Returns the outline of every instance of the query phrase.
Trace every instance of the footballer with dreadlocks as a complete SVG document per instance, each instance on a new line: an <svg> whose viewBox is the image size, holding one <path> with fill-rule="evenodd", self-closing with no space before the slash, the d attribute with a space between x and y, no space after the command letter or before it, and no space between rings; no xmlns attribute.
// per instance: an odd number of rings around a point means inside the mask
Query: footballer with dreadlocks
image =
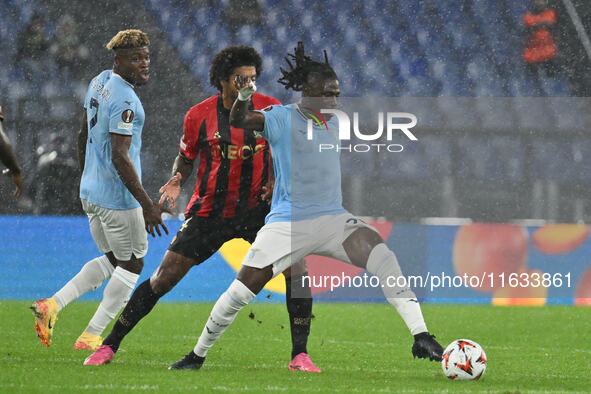
<svg viewBox="0 0 591 394"><path fill-rule="evenodd" d="M239 93L233 82L237 78L244 78L255 81L262 71L262 59L255 49L245 46L231 46L223 50L214 57L210 70L210 83L221 92L190 108L184 119L184 132L180 144L180 151L174 163L171 180L159 190L162 194L160 202L167 201L173 209L181 187L193 171L194 161L199 157L195 190L185 212L186 220L171 243L161 263L150 279L139 285L112 330L99 349L85 361L86 366L108 363L117 351L122 340L144 316L148 314L160 298L172 289L194 265L198 265L210 257L227 241L237 237L252 242L258 230L263 226L265 217L269 211L269 203L262 200L270 198L272 179L272 166L269 146L263 137L251 129L230 127L230 110ZM290 318L292 341L292 356L288 369L315 372L321 372L311 361L306 348L310 327L312 300L309 285L297 297L292 297L291 286L302 287L302 276L308 273L303 259L291 269L286 269L286 303ZM258 110L280 102L274 98L257 93L253 94L249 103L250 108ZM189 363L171 369L192 369L196 364Z"/></svg>
<svg viewBox="0 0 591 394"><path fill-rule="evenodd" d="M233 321L237 313L255 297L270 279L309 254L328 256L365 269L378 278L388 302L394 306L414 336L412 356L434 360L441 360L443 349L428 331L417 298L410 288L389 286L388 278L402 275L396 256L386 245L376 230L342 208L339 153L335 151L319 151L318 146L325 143L338 144L336 133L327 130L338 130L337 118L329 118L326 124L316 124L308 120L323 109L335 108L340 94L339 81L326 56L324 63L315 61L305 54L304 45L300 42L291 57L295 65L288 60L290 70L282 70L283 76L279 81L287 88L303 92L300 103L288 105L273 105L260 111L252 110L252 99L256 90L255 81L241 76L236 78L235 83L239 93L230 113L230 124L241 129L259 131L272 147L275 180L271 210L244 260L236 278L215 304L194 349L174 365L195 364L202 365L208 351Z"/></svg>
<svg viewBox="0 0 591 394"><path fill-rule="evenodd" d="M90 82L85 99L82 125L78 138L78 152L82 174L80 186L81 205L88 216L91 234L102 255L86 263L70 281L50 298L36 300L31 307L35 317L35 329L43 345L50 346L58 312L71 302L85 293L96 289L105 281L110 278L104 290L102 301L87 327L74 344L74 350L94 350L101 345L102 339L100 335L128 300L143 268L143 258L148 251L147 233L161 235L160 225L168 235L168 230L160 217L163 212L173 213L170 209L152 201L142 186L140 157L141 139L145 116L143 107L134 89L148 82L150 61L148 46L150 42L146 33L140 30L131 29L118 32L105 47L114 53L114 64L112 70L104 70Z"/></svg>

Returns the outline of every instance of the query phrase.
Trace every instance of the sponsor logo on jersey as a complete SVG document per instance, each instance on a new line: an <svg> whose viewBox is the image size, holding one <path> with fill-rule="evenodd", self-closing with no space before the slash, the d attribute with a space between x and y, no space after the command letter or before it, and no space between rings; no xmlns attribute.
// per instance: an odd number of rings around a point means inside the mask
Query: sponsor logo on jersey
<svg viewBox="0 0 591 394"><path fill-rule="evenodd" d="M133 126L131 123L118 122L118 126L117 124L118 129L127 130L132 130Z"/></svg>
<svg viewBox="0 0 591 394"><path fill-rule="evenodd" d="M235 160L239 159L244 160L252 159L256 155L260 153L264 149L264 144L258 144L254 146L248 145L244 145L240 146L228 144L216 144L211 146L212 152L212 156L216 158L219 157L226 159Z"/></svg>

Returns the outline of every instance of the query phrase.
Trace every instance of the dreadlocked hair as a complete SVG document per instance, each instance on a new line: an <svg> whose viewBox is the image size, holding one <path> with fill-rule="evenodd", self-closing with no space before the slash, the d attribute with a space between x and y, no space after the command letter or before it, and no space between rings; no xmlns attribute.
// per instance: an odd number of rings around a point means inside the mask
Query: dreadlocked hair
<svg viewBox="0 0 591 394"><path fill-rule="evenodd" d="M289 54L285 59L291 69L287 70L280 66L282 77L277 81L284 85L286 89L292 89L295 91L301 91L306 83L309 75L313 73L317 73L326 78L337 78L336 74L332 67L330 66L326 50L324 50L324 63L322 63L312 60L312 58L306 55L303 42L299 41L294 51L294 54ZM295 66L290 60L290 58L295 62Z"/></svg>
<svg viewBox="0 0 591 394"><path fill-rule="evenodd" d="M114 36L106 46L107 50L112 50L125 49L138 48L148 46L150 42L147 34L140 30L133 29L129 29L120 31Z"/></svg>

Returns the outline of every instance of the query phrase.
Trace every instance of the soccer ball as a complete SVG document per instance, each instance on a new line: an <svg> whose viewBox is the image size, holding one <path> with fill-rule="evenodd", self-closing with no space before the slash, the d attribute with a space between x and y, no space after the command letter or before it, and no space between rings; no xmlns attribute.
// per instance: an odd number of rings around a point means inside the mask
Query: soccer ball
<svg viewBox="0 0 591 394"><path fill-rule="evenodd" d="M471 340L465 339L458 339L449 344L444 351L442 358L442 368L444 373L449 379L462 380L478 380L484 373L486 369L487 363L485 352L479 344Z"/></svg>

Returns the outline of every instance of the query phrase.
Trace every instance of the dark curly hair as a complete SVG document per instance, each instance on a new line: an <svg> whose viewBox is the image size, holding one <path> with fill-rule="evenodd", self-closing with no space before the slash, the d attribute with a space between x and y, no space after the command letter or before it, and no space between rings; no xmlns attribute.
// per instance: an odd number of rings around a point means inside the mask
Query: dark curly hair
<svg viewBox="0 0 591 394"><path fill-rule="evenodd" d="M212 61L209 76L211 85L218 89L221 93L222 89L221 81L227 81L236 68L244 66L255 66L257 79L262 71L262 59L256 50L252 47L240 45L241 46L231 46L224 49L217 54Z"/></svg>
<svg viewBox="0 0 591 394"><path fill-rule="evenodd" d="M285 59L291 70L286 70L280 66L282 77L277 81L284 85L286 89L292 89L295 91L301 91L307 81L308 76L313 73L317 73L324 78L333 78L338 79L336 74L332 67L330 66L326 50L324 52L325 62L321 63L313 60L308 56L305 53L303 42L300 41L294 51L294 54L289 54ZM290 58L295 61L295 66L291 63Z"/></svg>

